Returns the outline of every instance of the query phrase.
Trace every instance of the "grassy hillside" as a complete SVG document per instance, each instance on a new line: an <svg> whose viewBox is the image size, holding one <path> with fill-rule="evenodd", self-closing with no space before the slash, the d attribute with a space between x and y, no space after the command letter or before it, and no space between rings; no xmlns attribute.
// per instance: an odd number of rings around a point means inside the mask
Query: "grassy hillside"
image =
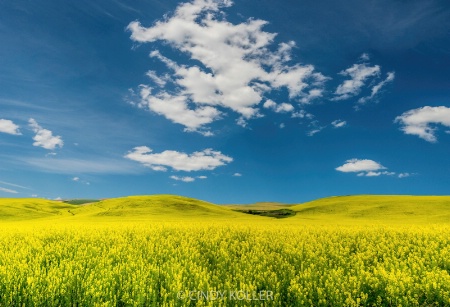
<svg viewBox="0 0 450 307"><path fill-rule="evenodd" d="M134 220L156 220L165 221L185 219L192 220L208 220L212 218L219 220L230 219L249 218L248 216L217 205L196 199L173 195L153 195L149 196L133 196L101 200L101 201L77 204L39 199L0 199L0 221L23 221L28 220L32 221L61 220L65 222L71 221L96 220L100 222Z"/></svg>
<svg viewBox="0 0 450 307"><path fill-rule="evenodd" d="M241 217L241 214L232 211L217 205L196 199L173 195L152 195L150 196L132 196L102 200L98 202L80 206L75 210L72 211L76 217L85 218L107 218L156 219L182 219L186 218L190 219L197 218L203 219L211 217L218 218L232 218Z"/></svg>
<svg viewBox="0 0 450 307"><path fill-rule="evenodd" d="M222 206L191 198L172 195L152 195L150 196L133 196L103 200L95 202L78 202L70 203L38 199L0 199L0 221L6 222L23 221L36 221L59 220L63 222L88 220L101 222L116 221L171 221L175 220L214 221L227 221L248 220L266 222L275 221L274 215L269 214L275 210L288 209L294 211L295 215L290 215L277 223L292 223L297 225L308 224L341 224L394 223L413 224L450 223L450 196L388 196L366 195L332 197L320 199L297 205L288 205L277 203L258 203L251 205L234 205ZM254 214L244 214L250 211Z"/></svg>
<svg viewBox="0 0 450 307"><path fill-rule="evenodd" d="M16 221L41 218L58 217L67 216L71 215L69 211L77 208L77 206L56 201L33 198L26 199L26 198L4 198L0 200L0 220L12 221Z"/></svg>
<svg viewBox="0 0 450 307"><path fill-rule="evenodd" d="M290 207L290 209L296 211L295 219L301 219L305 221L342 222L356 223L361 222L378 222L385 223L397 222L406 223L446 223L450 222L450 196L425 196L359 195L357 196L345 196L331 197L320 199Z"/></svg>

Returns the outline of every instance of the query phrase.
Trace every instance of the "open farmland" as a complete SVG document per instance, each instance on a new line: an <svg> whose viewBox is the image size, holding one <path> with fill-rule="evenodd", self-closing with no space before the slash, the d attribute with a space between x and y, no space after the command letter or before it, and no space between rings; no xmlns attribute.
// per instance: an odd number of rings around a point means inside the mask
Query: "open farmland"
<svg viewBox="0 0 450 307"><path fill-rule="evenodd" d="M367 306L450 306L450 226L449 222L450 197L366 196L333 197L288 207L296 212L295 216L280 219L237 212L230 208L180 196L161 195L157 196L138 196L104 200L83 205L35 199L2 199L0 203L0 306Z"/></svg>

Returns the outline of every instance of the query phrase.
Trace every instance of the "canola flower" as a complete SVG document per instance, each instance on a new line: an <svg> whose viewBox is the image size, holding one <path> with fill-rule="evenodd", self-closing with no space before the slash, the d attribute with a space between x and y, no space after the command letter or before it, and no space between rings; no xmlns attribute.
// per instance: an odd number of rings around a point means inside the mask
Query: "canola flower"
<svg viewBox="0 0 450 307"><path fill-rule="evenodd" d="M185 221L176 223L126 224L115 223L100 225L77 224L27 228L20 231L11 227L0 227L0 306L435 306L450 306L450 228L446 226L403 228L348 226L350 227L308 226L263 223L259 224L203 223Z"/></svg>

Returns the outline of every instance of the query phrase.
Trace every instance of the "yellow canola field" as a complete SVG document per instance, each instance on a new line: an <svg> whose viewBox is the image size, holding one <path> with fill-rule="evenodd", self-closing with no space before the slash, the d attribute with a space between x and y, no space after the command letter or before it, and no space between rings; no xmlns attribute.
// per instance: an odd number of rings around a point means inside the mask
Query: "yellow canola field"
<svg viewBox="0 0 450 307"><path fill-rule="evenodd" d="M229 221L225 220L161 222L117 222L99 223L84 221L67 223L57 222L0 224L0 306L432 306L450 306L450 226L443 225L406 227L398 226L337 226L303 225L263 218L257 220Z"/></svg>

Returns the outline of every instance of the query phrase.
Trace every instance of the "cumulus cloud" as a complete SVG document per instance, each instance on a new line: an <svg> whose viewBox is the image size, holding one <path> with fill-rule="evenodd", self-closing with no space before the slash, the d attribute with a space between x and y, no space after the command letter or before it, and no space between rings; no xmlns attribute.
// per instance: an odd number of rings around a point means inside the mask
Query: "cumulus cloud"
<svg viewBox="0 0 450 307"><path fill-rule="evenodd" d="M72 179L72 180L77 182L78 181L81 179L79 177L75 177L73 178Z"/></svg>
<svg viewBox="0 0 450 307"><path fill-rule="evenodd" d="M377 173L373 173L386 168L379 163L375 161L367 159L349 159L351 160L347 160L345 164L336 168L337 171L348 173L349 172L359 173L367 176L373 176Z"/></svg>
<svg viewBox="0 0 450 307"><path fill-rule="evenodd" d="M53 150L57 147L58 147L62 148L64 144L62 139L61 136L53 136L53 135L52 131L42 128L33 118L29 118L29 125L36 134L33 138L34 141L33 146L36 146L44 148L49 150Z"/></svg>
<svg viewBox="0 0 450 307"><path fill-rule="evenodd" d="M292 41L274 46L275 33L264 32L263 28L268 22L257 19L249 19L243 23L234 24L226 20L222 10L234 4L229 0L196 0L180 4L171 16L167 16L146 28L138 21L131 22L127 28L131 33L131 39L138 43L153 43L157 41L163 42L187 56L188 60L196 60L189 65L176 62L164 56L156 49L149 56L164 63L171 75L158 76L156 72L151 71L147 74L159 88L155 89L145 85L141 87L139 106L150 110L165 117L173 122L185 126L186 131L205 131L205 126L218 119L222 113L230 110L238 114L244 121L258 116L258 105L265 100L265 96L274 90L286 89L290 99L303 103L308 103L312 100L322 96L322 87L327 78L315 70L313 65L304 65L292 62L291 53L296 44ZM279 112L290 112L294 107L290 104L282 104L273 110ZM171 83L171 90L163 86L167 82Z"/></svg>
<svg viewBox="0 0 450 307"><path fill-rule="evenodd" d="M233 161L231 157L224 155L219 151L215 151L211 149L206 149L202 151L189 154L171 150L167 150L160 153L151 153L154 151L146 146L136 147L125 155L126 158L140 163L156 171L166 171L169 167L174 170L191 172L189 171L211 170L224 165Z"/></svg>
<svg viewBox="0 0 450 307"><path fill-rule="evenodd" d="M142 99L140 103L141 107L145 105L149 109L158 114L163 115L168 119L174 122L185 126L185 131L198 131L204 133L206 136L211 135L211 132L200 129L203 125L209 124L219 117L221 113L216 108L209 106L201 106L191 109L188 104L188 97L183 95L172 95L166 92L160 92L156 95L152 95L150 86L141 86L140 94Z"/></svg>
<svg viewBox="0 0 450 307"><path fill-rule="evenodd" d="M170 178L177 181L190 182L191 182L195 181L195 178L188 176L183 177L175 176L170 176Z"/></svg>
<svg viewBox="0 0 450 307"><path fill-rule="evenodd" d="M339 128L344 127L347 123L346 121L340 120L336 120L331 123L334 128Z"/></svg>
<svg viewBox="0 0 450 307"><path fill-rule="evenodd" d="M386 167L382 165L378 162L368 159L351 159L346 161L343 165L336 168L336 170L341 172L348 173L357 173L357 177L378 177L383 175L386 176L397 176L398 178L402 178L407 177L411 175L410 173L401 173L397 174L396 172L388 171Z"/></svg>
<svg viewBox="0 0 450 307"><path fill-rule="evenodd" d="M292 115L292 118L303 118L301 119L305 118L310 119L310 120L314 118L314 115L305 111L306 110L301 110L296 112L295 111Z"/></svg>
<svg viewBox="0 0 450 307"><path fill-rule="evenodd" d="M240 177L243 175L240 173L234 173L233 176L236 177Z"/></svg>
<svg viewBox="0 0 450 307"><path fill-rule="evenodd" d="M395 122L400 124L403 127L399 128L406 134L415 135L429 142L437 142L437 138L434 132L438 129L433 125L442 125L446 127L450 127L450 108L443 106L434 107L426 106L421 108L410 110L395 118Z"/></svg>
<svg viewBox="0 0 450 307"><path fill-rule="evenodd" d="M5 119L0 119L0 132L14 135L21 135L21 133L19 129L19 126L14 123L13 121Z"/></svg>
<svg viewBox="0 0 450 307"><path fill-rule="evenodd" d="M272 100L268 99L263 105L264 108L271 109L275 111L277 113L284 113L291 112L294 110L294 106L290 105L292 104L284 103L278 104L276 103Z"/></svg>

